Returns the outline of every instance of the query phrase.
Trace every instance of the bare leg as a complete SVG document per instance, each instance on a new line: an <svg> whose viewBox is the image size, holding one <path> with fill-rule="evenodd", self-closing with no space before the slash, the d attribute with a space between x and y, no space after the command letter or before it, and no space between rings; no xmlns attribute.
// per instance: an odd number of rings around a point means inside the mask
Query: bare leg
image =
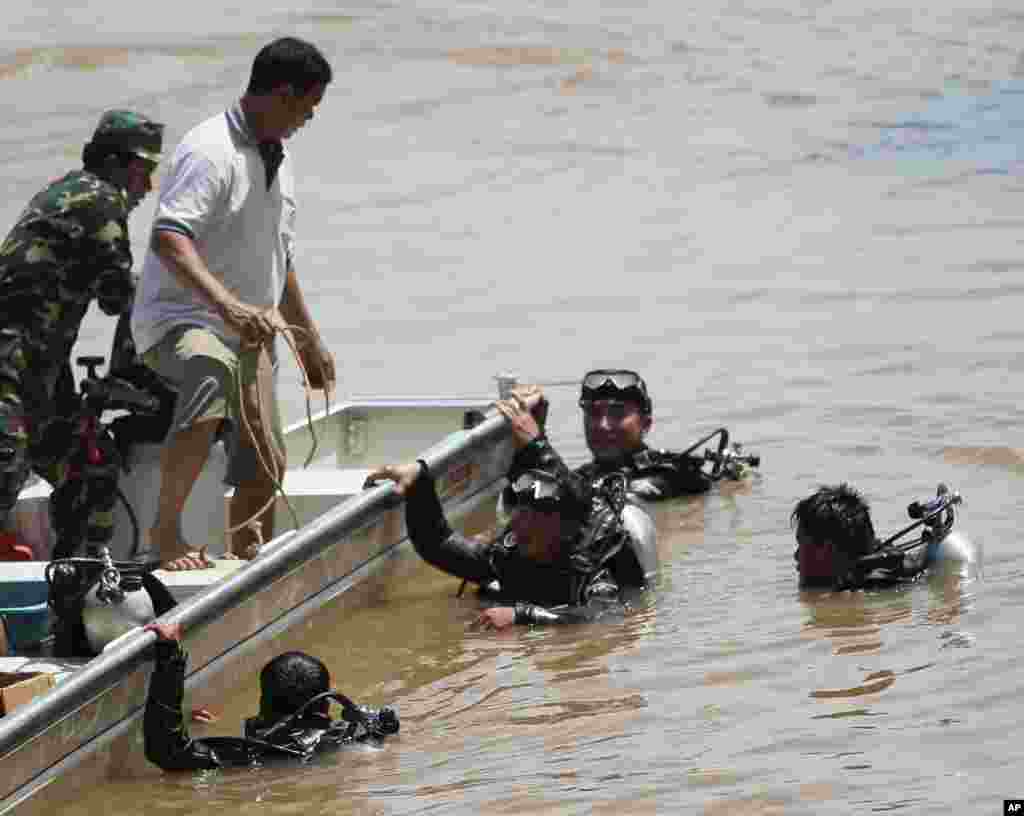
<svg viewBox="0 0 1024 816"><path fill-rule="evenodd" d="M251 377L244 377L241 409L244 421L239 429L254 461L254 471L246 476L244 483L236 487L229 509L229 527L234 528L251 520L259 523L259 532L247 527L232 533L227 544L229 552L246 559L254 558L260 545L274 536L274 503L270 502L276 491L275 478L282 479L286 465L284 449L279 449L273 429L275 425L274 417L273 368L266 350L262 349L256 353L242 358L244 364L254 366ZM270 506L264 512L259 511L269 502Z"/></svg>
<svg viewBox="0 0 1024 816"><path fill-rule="evenodd" d="M271 498L275 492L275 486L269 478L264 475L250 481L245 485L236 487L229 508L229 527L234 527L251 519ZM249 528L244 528L231 534L227 550L249 560L255 556L261 543L271 540L274 533L274 524L275 504L271 503L267 509L255 519L260 525L260 534Z"/></svg>
<svg viewBox="0 0 1024 816"><path fill-rule="evenodd" d="M168 439L161 453L161 486L156 520L150 532L150 539L162 563L169 565L174 561L177 565L172 569L185 569L201 567L206 560L205 547L200 551L199 557L181 558L188 555L186 544L180 538L179 523L186 501L208 458L219 420L215 417L200 421L188 428L175 434Z"/></svg>

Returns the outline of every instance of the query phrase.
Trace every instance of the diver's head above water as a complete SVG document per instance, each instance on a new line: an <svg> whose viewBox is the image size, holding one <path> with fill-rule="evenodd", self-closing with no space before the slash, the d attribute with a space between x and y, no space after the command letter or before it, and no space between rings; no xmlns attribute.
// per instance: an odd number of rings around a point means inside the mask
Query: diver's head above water
<svg viewBox="0 0 1024 816"><path fill-rule="evenodd" d="M293 714L314 697L330 690L330 674L323 661L302 652L290 651L275 657L264 666L260 674L260 686L261 692L259 718L265 722L272 722ZM325 698L310 714L327 714L331 702Z"/></svg>
<svg viewBox="0 0 1024 816"><path fill-rule="evenodd" d="M579 404L583 414L585 436L588 447L596 460L603 462L617 462L644 448L644 438L652 424L652 402L643 379L634 371L623 369L598 369L589 372L582 378Z"/></svg>
<svg viewBox="0 0 1024 816"><path fill-rule="evenodd" d="M857 560L875 549L877 542L868 503L855 489L844 483L834 486L822 486L814 493L798 502L791 515L791 523L796 532L797 548L794 555L802 586L830 586L846 575Z"/></svg>
<svg viewBox="0 0 1024 816"><path fill-rule="evenodd" d="M517 476L503 491L502 504L505 511L511 513L511 528L521 554L536 561L550 563L558 560L566 551L566 545L576 539L589 513L589 503L575 495L555 474L541 469L531 469Z"/></svg>

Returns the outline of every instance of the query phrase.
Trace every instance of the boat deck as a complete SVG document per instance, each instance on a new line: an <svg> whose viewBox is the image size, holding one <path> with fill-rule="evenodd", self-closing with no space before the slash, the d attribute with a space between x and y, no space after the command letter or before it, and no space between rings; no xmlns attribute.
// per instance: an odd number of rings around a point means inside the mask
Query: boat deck
<svg viewBox="0 0 1024 816"><path fill-rule="evenodd" d="M188 599L240 570L248 562L232 559L214 559L214 567L209 569L178 572L157 570L153 573L166 585L178 602ZM45 655L18 655L14 656L0 656L0 672L5 674L39 672L53 675L55 681L59 684L88 663L91 658L61 658ZM17 562L4 565L5 575L25 580L44 580L43 572L48 562Z"/></svg>
<svg viewBox="0 0 1024 816"><path fill-rule="evenodd" d="M156 571L180 604L164 618L181 623L192 659L186 685L227 693L237 671L255 670L269 657L279 633L299 623L324 604L342 595L358 605L360 593L349 592L373 574L386 574L406 536L401 500L389 483L368 490L363 487L370 465L422 457L435 475L439 494L451 521L460 525L479 513L493 519L493 503L513 452L508 427L498 414L485 415L490 400L396 400L347 404L314 418L319 438L327 443L331 463L319 461L308 470L288 471L285 489L298 518L299 530L285 502L277 504L276 523L280 534L267 543L253 561L216 559L213 569L178 572ZM0 720L0 814L44 790L71 789L88 780L97 769L116 766L119 753L136 749L149 669L149 648L155 636L133 629L113 642L93 660L67 660L35 655L0 658L0 671L39 671L55 674L56 687ZM195 536L184 530L187 541L212 541L225 514L224 490L198 488L212 514L197 522ZM286 434L290 459L300 463L310 435L301 423ZM4 565L8 580L17 580L10 569L25 571L25 578L43 582L46 561ZM140 496L152 495L152 483L138 466L131 479ZM143 506L138 527L149 529ZM35 520L46 520L39 508L30 508ZM75 768L90 768L90 772L68 773Z"/></svg>

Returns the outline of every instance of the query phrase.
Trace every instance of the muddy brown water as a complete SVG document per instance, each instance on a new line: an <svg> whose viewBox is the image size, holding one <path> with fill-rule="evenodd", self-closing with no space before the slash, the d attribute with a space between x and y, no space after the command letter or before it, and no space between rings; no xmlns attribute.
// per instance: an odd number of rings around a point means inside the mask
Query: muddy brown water
<svg viewBox="0 0 1024 816"><path fill-rule="evenodd" d="M1013 2L716 2L700 4L380 2L235 5L187 0L167 6L8 1L0 41L0 147L6 190L0 214L8 225L39 184L71 167L103 107L134 107L167 122L169 142L239 93L255 49L279 33L304 35L322 45L338 75L316 119L292 141L300 199L298 267L313 309L338 357L343 397L491 394L495 374L562 382L595 365L632 365L649 378L656 408L652 443L680 447L720 424L764 458L760 475L747 484L657 509L662 571L646 601L625 618L580 628L483 633L467 627L478 604L412 557L360 603L329 606L279 643L323 654L344 692L372 704L395 703L403 719L402 736L380 749L356 748L305 767L167 777L135 755L77 781L75 795L23 807L47 812L408 813L1001 813L1003 798L1023 796L1021 731L1022 497L1022 136L1024 16ZM843 480L864 490L883 534L906 524L905 506L946 482L965 496L959 525L985 548L981 579L934 578L897 591L830 596L797 590L788 517L794 503L820 483ZM573 388L552 387L551 438L573 463L585 458ZM255 678L241 677L232 693L214 701L222 720L203 733L234 733L256 702ZM90 315L80 346L103 351L113 330L108 320ZM134 247L142 253L153 205L149 199L132 219ZM303 414L294 366L285 370L289 418Z"/></svg>

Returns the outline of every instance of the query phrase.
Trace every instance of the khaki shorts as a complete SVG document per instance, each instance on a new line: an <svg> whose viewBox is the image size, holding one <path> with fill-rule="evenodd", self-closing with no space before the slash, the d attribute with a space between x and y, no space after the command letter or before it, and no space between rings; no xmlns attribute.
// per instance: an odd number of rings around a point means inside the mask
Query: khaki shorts
<svg viewBox="0 0 1024 816"><path fill-rule="evenodd" d="M253 474L263 471L263 466L240 417L238 376L244 384L252 383L256 375L257 355L255 351L236 352L208 329L196 326L180 326L171 330L162 340L143 355L144 362L173 386L177 392L174 416L169 433L173 435L203 421L221 420L221 433L228 455L228 469L225 482L236 487L251 480ZM279 405L276 395L277 364L273 368L273 382L264 394L270 428L279 450L285 451Z"/></svg>

